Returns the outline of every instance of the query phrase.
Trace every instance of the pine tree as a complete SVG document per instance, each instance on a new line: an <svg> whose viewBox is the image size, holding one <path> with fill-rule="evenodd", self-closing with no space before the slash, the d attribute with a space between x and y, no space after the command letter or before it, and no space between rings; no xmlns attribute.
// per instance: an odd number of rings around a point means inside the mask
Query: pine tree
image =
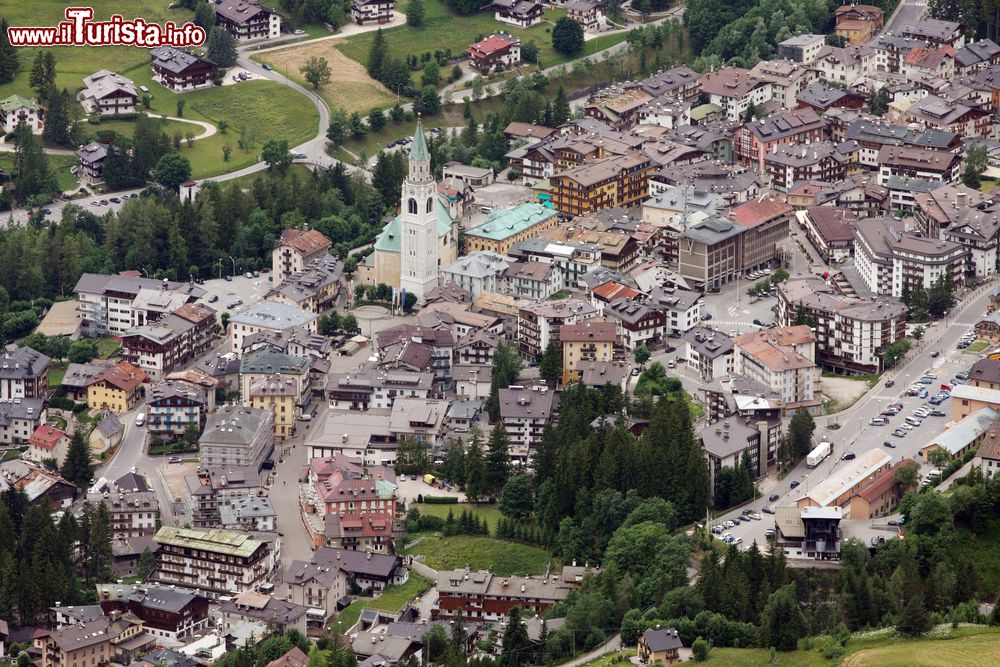
<svg viewBox="0 0 1000 667"><path fill-rule="evenodd" d="M40 100L44 101L48 99L55 86L55 58L51 50L40 50L36 55L33 61L32 68L29 79L29 84Z"/></svg>
<svg viewBox="0 0 1000 667"><path fill-rule="evenodd" d="M931 620L923 601L923 596L919 593L912 595L903 610L896 627L898 632L905 635L914 636L919 635L931 629Z"/></svg>
<svg viewBox="0 0 1000 667"><path fill-rule="evenodd" d="M382 81L386 68L388 53L388 49L385 38L380 27L376 32L375 36L371 45L367 61L367 69L369 76L377 80Z"/></svg>
<svg viewBox="0 0 1000 667"><path fill-rule="evenodd" d="M467 497L473 502L478 502L478 499L488 493L488 481L486 475L486 465L482 445L482 434L478 427L473 427L465 459L465 487Z"/></svg>
<svg viewBox="0 0 1000 667"><path fill-rule="evenodd" d="M558 343L554 340L550 340L543 353L539 366L539 376L550 386L556 386L562 374L562 351Z"/></svg>
<svg viewBox="0 0 1000 667"><path fill-rule="evenodd" d="M521 619L521 607L513 607L508 613L508 623L504 630L502 641L502 648L498 663L502 667L519 667L523 664L530 664L531 660L529 652L531 644L526 627Z"/></svg>
<svg viewBox="0 0 1000 667"><path fill-rule="evenodd" d="M17 48L12 46L9 40L7 32L9 25L6 18L0 18L0 84L7 83L13 80L19 70L20 64L19 54Z"/></svg>
<svg viewBox="0 0 1000 667"><path fill-rule="evenodd" d="M81 488L86 488L95 474L91 458L91 450L89 442L83 435L82 430L78 429L72 437L62 469L62 476L69 481Z"/></svg>
<svg viewBox="0 0 1000 667"><path fill-rule="evenodd" d="M490 435L486 457L486 474L489 491L493 496L498 496L506 483L510 473L510 457L509 452L510 442L502 425L498 423L493 428Z"/></svg>

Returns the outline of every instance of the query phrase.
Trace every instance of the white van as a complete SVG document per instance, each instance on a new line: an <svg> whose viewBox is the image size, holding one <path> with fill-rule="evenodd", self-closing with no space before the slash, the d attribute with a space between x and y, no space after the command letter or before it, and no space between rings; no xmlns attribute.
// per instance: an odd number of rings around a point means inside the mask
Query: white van
<svg viewBox="0 0 1000 667"><path fill-rule="evenodd" d="M915 427L920 426L922 422L918 419L913 417L907 417L905 418L905 422Z"/></svg>
<svg viewBox="0 0 1000 667"><path fill-rule="evenodd" d="M135 422L137 427L142 427L144 424L146 415L142 412L138 413L136 418L136 422Z"/></svg>

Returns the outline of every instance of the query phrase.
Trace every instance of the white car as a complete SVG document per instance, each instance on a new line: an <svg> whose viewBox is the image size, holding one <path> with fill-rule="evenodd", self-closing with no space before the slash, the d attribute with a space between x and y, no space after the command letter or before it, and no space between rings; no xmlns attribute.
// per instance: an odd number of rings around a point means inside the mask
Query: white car
<svg viewBox="0 0 1000 667"><path fill-rule="evenodd" d="M904 429L910 431L908 430L913 430L914 426L908 423L904 423L900 426Z"/></svg>
<svg viewBox="0 0 1000 667"><path fill-rule="evenodd" d="M728 520L723 523L723 525L726 529L730 529L736 526L735 522L731 520Z"/></svg>
<svg viewBox="0 0 1000 667"><path fill-rule="evenodd" d="M136 417L136 422L135 422L137 427L142 427L144 424L146 416L144 412L139 412Z"/></svg>

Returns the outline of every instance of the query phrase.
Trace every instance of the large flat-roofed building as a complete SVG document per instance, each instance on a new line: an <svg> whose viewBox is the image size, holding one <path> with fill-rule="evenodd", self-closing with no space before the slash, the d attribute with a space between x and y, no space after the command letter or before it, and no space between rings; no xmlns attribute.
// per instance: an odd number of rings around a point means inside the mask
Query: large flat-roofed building
<svg viewBox="0 0 1000 667"><path fill-rule="evenodd" d="M244 346L243 341L248 336L262 332L286 333L299 328L316 334L318 315L289 304L272 301L261 301L253 304L231 316L229 326L230 350L236 354L241 354Z"/></svg>
<svg viewBox="0 0 1000 667"><path fill-rule="evenodd" d="M241 406L224 406L208 418L199 442L203 465L240 466L251 466L259 471L274 452L273 414L269 411Z"/></svg>
<svg viewBox="0 0 1000 667"><path fill-rule="evenodd" d="M778 44L778 58L782 60L789 60L794 62L808 64L817 58L821 49L825 44L825 34L803 34L786 39Z"/></svg>
<svg viewBox="0 0 1000 667"><path fill-rule="evenodd" d="M724 218L711 218L689 226L678 237L677 269L679 273L692 284L707 290L731 282L743 269L743 235L747 230L743 226Z"/></svg>
<svg viewBox="0 0 1000 667"><path fill-rule="evenodd" d="M274 556L268 542L253 537L247 533L219 530L161 527L154 538L159 546L156 568L151 578L158 583L198 590L211 599L257 590L262 584L269 583L274 565Z"/></svg>
<svg viewBox="0 0 1000 667"><path fill-rule="evenodd" d="M841 462L831 475L803 493L796 501L797 507L840 507L849 511L851 497L858 491L866 486L891 464L893 458L878 447L859 454L853 460ZM832 456L839 457L842 453L834 451Z"/></svg>
<svg viewBox="0 0 1000 667"><path fill-rule="evenodd" d="M466 251L470 253L480 251L489 251L505 256L514 244L525 239L540 236L544 232L558 225L558 217L555 211L539 204L528 203L516 206L510 209L494 211L488 215L485 221L476 227L466 230L465 235Z"/></svg>
<svg viewBox="0 0 1000 667"><path fill-rule="evenodd" d="M194 302L206 293L203 288L192 284L163 281L130 275L116 275L85 273L80 278L73 290L77 295L79 317L82 323L82 334L87 336L120 335L133 327L141 326L156 320L186 303Z"/></svg>

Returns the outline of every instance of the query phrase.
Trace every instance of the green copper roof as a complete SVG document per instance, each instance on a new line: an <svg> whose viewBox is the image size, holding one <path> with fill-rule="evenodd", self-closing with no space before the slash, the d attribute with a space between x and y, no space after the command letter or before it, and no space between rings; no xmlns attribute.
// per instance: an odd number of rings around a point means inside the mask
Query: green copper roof
<svg viewBox="0 0 1000 667"><path fill-rule="evenodd" d="M0 109L7 111L12 111L21 108L27 108L32 110L36 110L39 108L37 104L32 101L15 94L7 98L0 101Z"/></svg>
<svg viewBox="0 0 1000 667"><path fill-rule="evenodd" d="M375 241L375 248L381 252L401 252L401 222L402 216L397 216L387 223ZM437 214L437 228L439 238L446 235L450 232L453 222L447 210L439 199L435 198L435 210Z"/></svg>
<svg viewBox="0 0 1000 667"><path fill-rule="evenodd" d="M421 122L418 116L414 137L409 155L409 160L429 160L429 155Z"/></svg>
<svg viewBox="0 0 1000 667"><path fill-rule="evenodd" d="M482 224L466 231L466 235L486 238L492 240L501 241L539 224L555 215L555 211L542 205L533 203L522 203L510 209L493 211Z"/></svg>

